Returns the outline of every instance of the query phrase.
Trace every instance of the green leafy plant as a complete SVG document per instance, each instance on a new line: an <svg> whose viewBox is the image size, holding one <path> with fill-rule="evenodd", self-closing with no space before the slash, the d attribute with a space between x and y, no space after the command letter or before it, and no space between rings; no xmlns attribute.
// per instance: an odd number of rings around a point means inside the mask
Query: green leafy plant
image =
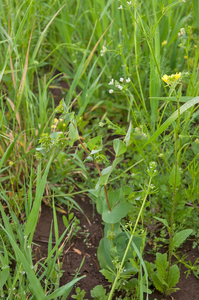
<svg viewBox="0 0 199 300"><path fill-rule="evenodd" d="M103 287L102 285L97 285L91 292L91 297L95 299L93 300L106 300L108 299L108 295L106 295L106 291Z"/></svg>
<svg viewBox="0 0 199 300"><path fill-rule="evenodd" d="M1 50L0 63L1 67L0 78L1 91L0 102L0 196L4 205L10 204L8 216L11 228L2 222L1 232L2 236L1 261L4 265L2 277L7 276L7 262L12 256L17 265L14 282L7 286L12 289L25 268L18 265L20 255L13 252L17 243L23 240L23 235L28 237L28 246L32 245L33 233L37 223L40 204L45 201L54 208L54 200L67 205L68 217L63 219L67 229L73 218L72 207L83 212L73 198L82 192L88 193L105 223L103 239L100 243L98 257L105 276L113 284L110 299L116 289L131 291L134 298L142 297L143 291L148 293L147 282L149 273L146 262L142 260L146 231L153 230L153 236L157 235L157 227L162 222L169 233L171 239L160 241L169 243L168 265L164 268L168 276L161 275L161 284L164 290L175 289L169 285L168 279L172 268L171 257L190 234L195 235L194 247L198 245L198 231L197 220L199 215L198 202L199 196L198 177L198 120L199 89L198 72L199 48L196 42L198 38L198 1L148 1L144 6L142 1L95 1L73 1L69 0L66 5L60 1L6 1L0 0L1 15L0 28ZM50 295L62 276L61 267L55 259L40 266L40 271L48 269L50 281L41 282ZM158 176L153 176L153 183L149 184L151 176L147 171L151 162L156 162ZM188 267L188 273L192 271L198 276L197 265L178 259ZM21 234L16 236L15 215L23 224ZM56 90L63 100L56 110ZM163 76L169 88L165 87L161 79L164 73L176 75ZM78 220L73 221L75 234L79 228ZM12 250L4 256L7 243ZM26 246L19 249L28 256ZM32 287L38 283L33 275ZM156 236L154 242L159 244L160 238ZM8 296L15 297L15 289ZM134 286L140 291L133 294ZM155 273L160 274L156 266ZM185 71L179 76L181 70Z"/></svg>
<svg viewBox="0 0 199 300"><path fill-rule="evenodd" d="M76 295L72 295L71 298L79 300L89 300L84 298L86 292L85 291L80 289L80 287L77 287L75 291L76 291Z"/></svg>
<svg viewBox="0 0 199 300"><path fill-rule="evenodd" d="M170 268L169 273L169 277L167 276L168 272L169 264L167 260L167 254L156 253L156 257L154 269L151 273L151 278L156 289L158 290L166 296L167 296L174 292L178 290L178 288L174 288L178 282L180 278L180 273L179 269L177 265L172 265Z"/></svg>
<svg viewBox="0 0 199 300"><path fill-rule="evenodd" d="M155 162L151 162L148 170L149 177L150 177L148 185L146 185L143 194L143 201L134 228L128 232L123 231L119 223L128 213L132 205L128 198L128 197L132 192L132 188L127 186L123 186L118 189L110 191L107 190L108 183L112 172L122 160L122 155L127 151L127 147L132 143L133 135L131 124L125 136L124 142L119 139L113 139L113 148L115 153L115 157L112 164L101 171L98 164L109 162L102 153L102 137L98 136L89 140L87 144L82 142L79 135L77 125L77 119L74 114L68 113L66 107L66 111L63 110L62 118L67 120L68 131L66 127L64 135L65 139L69 139L69 144L72 145L78 140L82 149L83 148L88 156L87 156L86 160L92 161L99 173L99 179L96 184L95 189L89 190L91 196L96 203L97 211L102 215L102 219L105 223L104 233L104 237L100 242L98 250L98 258L102 268L102 272L113 284L113 286L108 299L112 298L114 290L120 277L126 276L135 275L135 268L129 265L128 260L134 260L137 255L142 264L144 264L141 255L142 235L138 236L136 233L136 227L144 209L147 197L152 187L151 183L152 179L157 173L156 168L157 164ZM123 269L128 268L128 272L123 274ZM59 111L64 103L60 103ZM147 287L144 291L148 292ZM39 147L37 151L41 151ZM56 141L59 145L59 140Z"/></svg>

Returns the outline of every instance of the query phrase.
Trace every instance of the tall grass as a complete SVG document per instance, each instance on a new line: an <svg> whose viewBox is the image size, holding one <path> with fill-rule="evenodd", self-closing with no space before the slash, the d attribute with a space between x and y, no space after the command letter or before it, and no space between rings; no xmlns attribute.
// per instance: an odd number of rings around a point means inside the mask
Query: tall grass
<svg viewBox="0 0 199 300"><path fill-rule="evenodd" d="M0 256L2 269L0 273L1 280L0 284L1 296L7 299L15 299L18 294L22 300L33 294L38 299L53 299L60 296L62 300L66 299L71 290L71 288L80 278L74 278L71 282L60 288L59 287L59 281L61 269L61 263L57 267L57 274L54 274L57 260L62 254L64 246L71 233L68 227L60 237L59 236L55 207L53 204L53 209L54 229L56 241L56 246L52 249L52 227L49 238L48 255L44 262L36 262L32 259L34 258L32 244L33 237L38 220L43 192L46 184L46 180L49 169L52 162L53 156L52 156L45 170L43 178L41 172L41 167L39 164L37 171L37 181L35 199L31 211L30 210L33 198L32 191L29 190L26 208L26 219L27 223L22 227L18 220L9 203L9 198L4 191L0 194L6 203L9 209L10 216L5 214L2 204L0 202L0 208L3 224L0 225L1 229ZM10 264L11 262L15 264L14 271ZM65 238L66 233L68 230L68 236ZM44 282L45 284L45 288L43 288ZM42 275L39 274L42 270Z"/></svg>
<svg viewBox="0 0 199 300"><path fill-rule="evenodd" d="M20 231L20 240L23 235L28 236L30 246L37 221L39 209L53 157L48 156L48 164L44 159L40 165L35 158L35 150L43 133L52 134L51 126L56 113L53 95L49 91L50 86L62 80L67 82L68 88L63 94L66 110L76 112L78 125L80 124L82 138L97 134L98 124L106 116L125 125L131 120L134 131L142 129L148 140L141 144L135 138L135 147L138 154L144 158L143 164L147 165L151 159L160 160L163 153L163 164L159 163L161 172L168 178L172 163L172 153L167 148L167 142L173 135L175 129L177 116L175 99L170 96L170 92L164 85L161 79L164 74L183 72L183 81L180 113L184 115L179 126L181 133L178 145L180 168L185 160L188 147L197 137L198 125L190 135L190 126L198 116L198 94L199 90L198 75L199 46L197 40L199 25L198 20L199 6L197 0L190 1L156 0L145 2L136 0L130 1L99 0L95 1L65 0L36 1L0 0L1 17L0 22L0 86L1 90L0 101L0 189L1 197L6 203L10 200L12 208L18 217L23 209L26 213L27 219L24 229ZM21 265L30 275L30 279L38 286L37 299L40 299L39 293L44 296L44 292L34 273L28 266L28 258L24 258L25 248L16 249L16 237L1 206L1 213L5 223L1 227L13 250L21 263L17 267L15 281L10 282L7 267L4 271L8 285L14 287L20 276ZM66 152L71 162L70 173L77 167L86 175L91 186L91 180L86 169L82 166L83 156ZM109 82L113 79L120 83L120 78L130 78L131 82L123 94L115 85L113 94L109 93ZM195 166L198 156L197 154L188 159L183 173ZM7 266L9 254L5 252L1 257L2 262ZM86 129L87 122L92 122L92 128ZM185 35L179 35L181 28L185 28ZM1 248L5 251L5 244L3 240ZM16 220L11 209L10 214ZM167 132L170 125L174 126ZM54 212L54 219L56 224L56 217ZM59 292L53 294L58 297ZM105 53L100 52L106 48ZM121 4L123 9L118 9ZM65 176L58 172L59 176ZM35 189L36 193L31 192Z"/></svg>

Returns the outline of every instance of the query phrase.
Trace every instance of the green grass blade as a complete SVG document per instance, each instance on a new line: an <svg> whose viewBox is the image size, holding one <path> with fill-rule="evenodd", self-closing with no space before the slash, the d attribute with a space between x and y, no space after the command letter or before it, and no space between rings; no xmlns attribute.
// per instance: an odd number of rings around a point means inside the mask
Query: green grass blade
<svg viewBox="0 0 199 300"><path fill-rule="evenodd" d="M38 280L35 275L33 270L31 268L29 263L22 252L19 248L17 243L16 242L11 236L3 227L0 223L0 226L4 231L8 237L13 248L15 252L17 258L23 266L24 270L25 271L28 278L31 283L31 286L33 290L37 300L41 300L45 299L45 296L42 288L39 281Z"/></svg>
<svg viewBox="0 0 199 300"><path fill-rule="evenodd" d="M106 14L109 7L112 3L114 0L108 0L108 1L104 9L103 10L99 19L100 21L103 17L105 13Z"/></svg>
<svg viewBox="0 0 199 300"><path fill-rule="evenodd" d="M54 157L54 155L52 155L46 167L44 174L42 178L38 183L36 190L35 200L34 201L33 206L25 227L24 232L25 235L28 236L30 235L29 241L32 242L33 235L36 227L39 214L39 211L43 194L45 188L47 177L49 170L51 164ZM37 173L37 178L41 178L41 172L39 166L38 168Z"/></svg>
<svg viewBox="0 0 199 300"><path fill-rule="evenodd" d="M149 139L144 145L143 147L147 146L148 144L152 142L164 131L178 118L178 110L176 110L159 128L158 129ZM199 103L199 96L198 96L187 102L183 105L180 108L180 115L193 106Z"/></svg>
<svg viewBox="0 0 199 300"><path fill-rule="evenodd" d="M37 300L42 300L44 299L44 295L43 290L39 282L30 266L30 262L28 262L24 254L20 249L18 245L16 240L15 235L12 228L8 218L6 215L2 206L0 202L0 209L1 213L4 223L5 229L0 223L0 226L4 231L8 237L13 248L16 256L16 260L17 262L22 264L27 276L28 277L35 294L37 298Z"/></svg>
<svg viewBox="0 0 199 300"><path fill-rule="evenodd" d="M59 236L58 225L56 211L54 201L54 197L53 200L53 213L54 227L55 241L57 245L59 238Z"/></svg>
<svg viewBox="0 0 199 300"><path fill-rule="evenodd" d="M17 140L17 138L15 138L15 139L9 146L3 156L0 161L0 171L3 164L5 160L6 163L12 153L14 146Z"/></svg>
<svg viewBox="0 0 199 300"><path fill-rule="evenodd" d="M106 67L106 64L95 81L91 86L89 90L88 87L88 85L91 79L92 71L93 73L96 64L98 60L98 57L97 59L93 65L88 75L86 82L86 86L83 93L82 98L82 104L78 114L78 117L80 117L84 112L89 102L92 95L95 90L96 89L100 87L98 86L97 85L97 84L100 78Z"/></svg>
<svg viewBox="0 0 199 300"><path fill-rule="evenodd" d="M12 229L11 225L8 218L5 213L2 205L0 201L0 208L1 214L3 221L4 226L6 230L10 237L14 240L16 240L15 236Z"/></svg>
<svg viewBox="0 0 199 300"><path fill-rule="evenodd" d="M85 275L79 278L75 279L74 279L70 282L63 286L58 289L51 294L42 299L43 300L50 300L55 298L58 297L62 296L63 294L67 292L70 288L74 286L74 284L83 278L87 277Z"/></svg>
<svg viewBox="0 0 199 300"><path fill-rule="evenodd" d="M67 106L69 106L73 95L73 93L78 83L80 77L82 73L83 68L85 60L85 56L84 56L79 66L75 76L73 80L72 84L69 90L65 100Z"/></svg>
<svg viewBox="0 0 199 300"><path fill-rule="evenodd" d="M3 287L7 280L10 273L9 270L9 265L8 252L3 241L2 241L4 253L4 258L3 256L0 252L0 257L1 267L2 271L0 271L0 292L3 288Z"/></svg>
<svg viewBox="0 0 199 300"><path fill-rule="evenodd" d="M28 7L25 13L22 21L19 27L16 35L12 46L10 52L8 51L6 56L4 65L0 74L0 83L2 80L2 78L6 67L10 56L11 56L13 50L15 46L20 35L26 20L28 16L28 13L33 1L32 0Z"/></svg>
<svg viewBox="0 0 199 300"><path fill-rule="evenodd" d="M196 24L197 24L199 30L199 17L198 19L199 13L199 1L197 0L192 0L193 2L194 12Z"/></svg>
<svg viewBox="0 0 199 300"><path fill-rule="evenodd" d="M45 28L41 34L39 38L35 48L32 56L32 60L34 61L39 49L44 38L49 27L53 21L59 13L65 6L67 4L64 4L55 14Z"/></svg>
<svg viewBox="0 0 199 300"><path fill-rule="evenodd" d="M157 96L159 96L160 90L160 78L156 65L157 63L160 69L160 38L159 25L156 25L156 32L154 36L154 47L155 51L154 52L156 59L156 64L153 58L152 54L150 54L150 97ZM155 123L157 122L158 118L158 101L150 101L151 107L151 119L153 130L155 130ZM152 2L154 18L154 23L157 24L157 18L156 14L157 4L158 0L153 0Z"/></svg>
<svg viewBox="0 0 199 300"><path fill-rule="evenodd" d="M150 97L151 100L159 100L170 101L177 102L176 97ZM179 102L185 103L192 99L193 97L186 96L182 96L179 100Z"/></svg>

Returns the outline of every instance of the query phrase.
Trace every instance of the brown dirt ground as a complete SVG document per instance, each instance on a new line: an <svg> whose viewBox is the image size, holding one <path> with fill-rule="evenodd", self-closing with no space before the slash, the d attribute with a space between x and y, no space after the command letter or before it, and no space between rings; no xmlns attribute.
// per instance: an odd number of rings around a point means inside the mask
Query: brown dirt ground
<svg viewBox="0 0 199 300"><path fill-rule="evenodd" d="M90 234L86 243L82 241L86 238L84 234L78 234L77 237L73 237L70 243L67 243L64 249L63 265L62 268L65 271L61 279L61 285L64 285L72 279L76 269L78 269L84 257L86 257L80 272L80 276L85 275L87 276L76 284L78 286L86 291L85 298L91 300L90 291L97 285L103 285L108 290L108 283L104 277L99 271L100 270L99 263L97 259L97 251L98 245L103 233L103 228L101 224L101 216L95 212L93 218L93 207L88 198L82 197L76 197L76 201L80 206L90 221L90 225L86 218L86 217L77 211L74 211L76 216L80 221L80 225L82 229L80 232L87 230ZM181 268L181 276L177 287L181 289L167 298L155 291L152 295L149 295L149 300L199 300L199 281L192 273L186 280L186 274L184 273L187 269L183 265ZM35 249L36 258L39 259L41 254L42 258L47 255L48 239L53 215L52 208L42 204L42 211L36 230L34 237L34 241L38 246L36 251ZM192 249L192 242L186 242L184 246L179 250L184 254L188 255L187 260L189 260L193 263L199 255L198 249ZM58 225L60 234L65 230L65 227L62 220L63 213L57 212ZM150 255L145 255L145 259L149 261L154 261L154 256ZM75 287L74 287L68 299L72 299L71 295L75 294Z"/></svg>

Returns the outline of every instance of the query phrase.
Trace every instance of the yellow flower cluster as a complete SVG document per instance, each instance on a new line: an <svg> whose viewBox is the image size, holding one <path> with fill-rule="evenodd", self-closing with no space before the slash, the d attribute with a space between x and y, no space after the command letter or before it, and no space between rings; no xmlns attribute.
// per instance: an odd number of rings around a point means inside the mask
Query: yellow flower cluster
<svg viewBox="0 0 199 300"><path fill-rule="evenodd" d="M53 123L54 124L58 123L60 121L56 118L54 118Z"/></svg>
<svg viewBox="0 0 199 300"><path fill-rule="evenodd" d="M181 76L181 72L178 73L174 74L173 74L169 76L165 74L162 78L162 80L168 84L169 85L175 84Z"/></svg>

